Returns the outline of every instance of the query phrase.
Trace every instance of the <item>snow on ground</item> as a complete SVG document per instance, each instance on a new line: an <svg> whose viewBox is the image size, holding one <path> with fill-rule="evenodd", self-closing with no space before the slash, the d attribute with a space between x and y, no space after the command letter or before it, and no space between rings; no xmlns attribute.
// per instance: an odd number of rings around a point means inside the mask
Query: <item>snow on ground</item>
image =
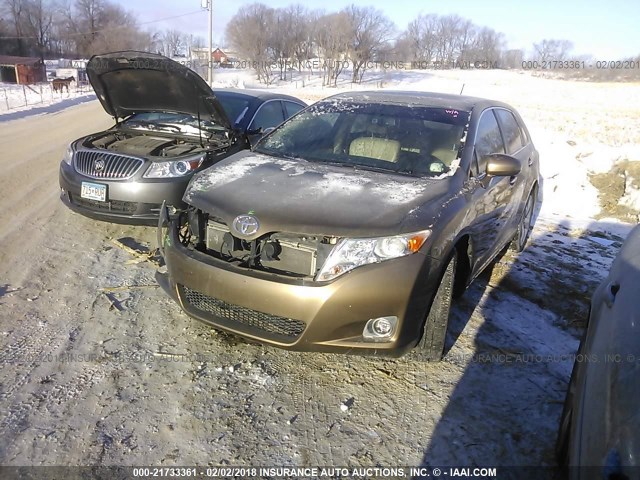
<svg viewBox="0 0 640 480"><path fill-rule="evenodd" d="M508 251L477 279L454 306L446 356L441 363L425 363L411 356L395 361L350 356L301 354L248 343L189 319L154 283L155 263L138 261L111 242L118 238L143 251L154 247L155 229L99 223L69 212L57 199L57 165L67 143L73 138L106 128L112 123L96 102L3 124L0 139L6 164L0 170L0 292L0 463L7 465L235 465L347 466L399 465L554 465L553 446L562 403L590 296L607 271L632 224L602 217L602 192L591 184L590 173L620 178L611 168L623 170L622 190L611 198L634 202L639 175L629 165L639 160L640 87L635 84L596 84L538 78L512 71L396 72L371 72L362 88L397 88L460 92L490 97L513 104L523 116L542 157L543 200L530 244L519 256ZM318 78L299 78L270 87L312 101L353 87L344 81L338 89L320 87ZM217 85L258 87L250 72L217 71ZM116 311L102 289L106 288L123 309Z"/></svg>
<svg viewBox="0 0 640 480"><path fill-rule="evenodd" d="M69 89L54 93L51 83L43 83L32 85L20 85L8 83L0 83L0 120L3 115L10 114L48 107L59 104L63 102L67 102L71 99L90 99L95 98L95 94L90 85L80 85L76 82L71 82Z"/></svg>

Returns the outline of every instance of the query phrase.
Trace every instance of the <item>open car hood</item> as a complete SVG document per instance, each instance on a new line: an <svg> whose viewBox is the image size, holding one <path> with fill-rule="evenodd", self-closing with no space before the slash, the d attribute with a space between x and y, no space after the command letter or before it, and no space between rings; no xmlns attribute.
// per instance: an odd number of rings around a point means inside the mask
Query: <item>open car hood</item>
<svg viewBox="0 0 640 480"><path fill-rule="evenodd" d="M215 123L229 129L230 123L221 105L206 82L195 72L183 65L161 55L134 51L122 51L92 56L87 64L88 78L106 112L117 118L123 118L135 113L148 112L171 112L189 114Z"/></svg>

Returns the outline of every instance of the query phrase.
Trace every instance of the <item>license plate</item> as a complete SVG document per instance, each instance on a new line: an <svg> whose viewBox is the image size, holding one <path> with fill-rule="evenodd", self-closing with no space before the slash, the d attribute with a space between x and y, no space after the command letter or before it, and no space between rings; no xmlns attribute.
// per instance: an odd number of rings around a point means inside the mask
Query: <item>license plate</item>
<svg viewBox="0 0 640 480"><path fill-rule="evenodd" d="M107 186L105 185L98 184L86 182L82 182L81 189L81 197L83 198L105 202L107 193Z"/></svg>

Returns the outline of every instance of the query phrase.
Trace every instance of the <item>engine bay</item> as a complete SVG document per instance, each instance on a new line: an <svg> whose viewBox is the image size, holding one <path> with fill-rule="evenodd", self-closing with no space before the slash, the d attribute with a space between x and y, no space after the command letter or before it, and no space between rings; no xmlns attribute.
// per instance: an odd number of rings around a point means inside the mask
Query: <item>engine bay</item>
<svg viewBox="0 0 640 480"><path fill-rule="evenodd" d="M190 154L196 154L207 150L196 141L175 137L168 137L157 135L135 134L117 131L115 132L108 132L103 135L91 137L84 142L83 146L102 149L113 152L141 157L155 157L170 158Z"/></svg>
<svg viewBox="0 0 640 480"><path fill-rule="evenodd" d="M250 241L244 240L234 236L229 228L221 219L213 217L199 210L191 209L188 214L182 217L181 237L184 244L209 255L240 267L268 272L290 277L313 279L336 244L338 239L334 237L292 234L281 232L272 232Z"/></svg>

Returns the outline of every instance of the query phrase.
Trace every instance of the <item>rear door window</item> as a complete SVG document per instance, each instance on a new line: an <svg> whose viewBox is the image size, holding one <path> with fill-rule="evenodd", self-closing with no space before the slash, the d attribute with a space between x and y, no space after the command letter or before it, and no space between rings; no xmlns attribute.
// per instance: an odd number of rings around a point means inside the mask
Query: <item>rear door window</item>
<svg viewBox="0 0 640 480"><path fill-rule="evenodd" d="M288 101L283 101L286 111L286 115L288 119L290 117L304 108L304 106L294 102Z"/></svg>
<svg viewBox="0 0 640 480"><path fill-rule="evenodd" d="M506 148L508 154L513 154L522 148L524 144L521 133L521 129L513 115L510 111L503 109L496 109L495 112L500 123Z"/></svg>

